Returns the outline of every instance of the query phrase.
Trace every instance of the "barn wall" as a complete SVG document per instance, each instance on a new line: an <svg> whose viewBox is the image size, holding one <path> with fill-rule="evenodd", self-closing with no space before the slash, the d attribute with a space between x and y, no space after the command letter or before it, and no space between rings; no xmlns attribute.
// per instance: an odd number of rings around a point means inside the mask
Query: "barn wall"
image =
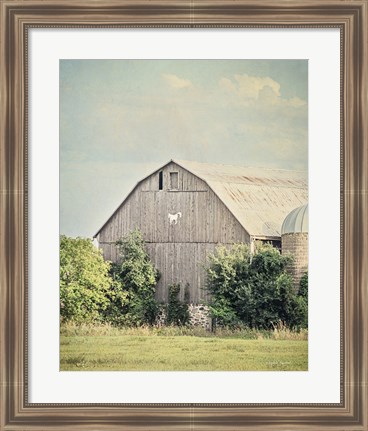
<svg viewBox="0 0 368 431"><path fill-rule="evenodd" d="M161 276L158 286L157 299L167 301L167 285L174 283L181 283L182 287L188 282L190 286L190 300L196 303L206 298L206 294L202 289L205 283L205 275L202 266L208 254L213 251L218 243L227 244L237 242L249 242L249 237L243 228L226 207L204 182L172 162L163 169L163 190L159 190L159 173L154 174L138 185L125 202L101 231L99 237L99 243L104 253L105 259L116 261L117 257L114 243L121 237L125 235L137 227L141 230L147 245L148 252L155 266L160 270ZM178 172L178 190L169 190L169 172ZM168 214L175 214L179 212L183 215L178 218L177 223L170 223Z"/></svg>
<svg viewBox="0 0 368 431"><path fill-rule="evenodd" d="M190 301L194 303L198 303L209 297L204 289L205 285L205 272L203 268L209 253L213 252L216 246L215 244L197 243L160 243L152 244L147 244L147 250L153 262L162 275L157 288L157 299L166 302L168 298L167 286L176 283L181 283L180 299L184 299L184 288L188 282L190 296Z"/></svg>

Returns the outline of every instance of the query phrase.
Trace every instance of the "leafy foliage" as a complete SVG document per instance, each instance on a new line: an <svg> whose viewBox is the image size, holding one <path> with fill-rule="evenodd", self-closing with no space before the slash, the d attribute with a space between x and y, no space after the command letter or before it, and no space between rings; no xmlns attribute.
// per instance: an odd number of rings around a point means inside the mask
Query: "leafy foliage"
<svg viewBox="0 0 368 431"><path fill-rule="evenodd" d="M121 238L117 243L120 257L120 263L113 265L111 273L114 281L111 293L111 303L106 313L106 320L117 325L125 325L138 326L144 324L154 324L160 307L155 299L155 287L159 278L158 272L154 267L150 260L145 248L143 237L140 231L136 229L125 237Z"/></svg>
<svg viewBox="0 0 368 431"><path fill-rule="evenodd" d="M179 300L179 296L181 287L180 284L173 284L168 287L168 293L169 293L167 309L166 320L166 324L169 325L183 326L189 323L190 317L188 305L189 293L188 285L186 286L184 294L184 302Z"/></svg>
<svg viewBox="0 0 368 431"><path fill-rule="evenodd" d="M249 245L243 244L236 244L229 249L223 246L218 247L214 254L209 256L209 264L207 268L207 275L208 289L211 294L210 308L218 324L232 327L244 325L251 328L271 328L280 321L290 327L305 327L307 308L303 302L303 298L295 292L291 276L287 272L286 268L291 258L283 255L275 248L268 244L259 244L254 255L251 254Z"/></svg>
<svg viewBox="0 0 368 431"><path fill-rule="evenodd" d="M307 272L303 274L300 281L300 285L299 289L298 294L304 298L307 303L308 303L308 274Z"/></svg>
<svg viewBox="0 0 368 431"><path fill-rule="evenodd" d="M101 321L102 312L108 307L109 301L107 295L112 281L109 274L110 263L104 261L101 252L93 245L92 240L83 238L72 238L62 235L60 238L60 315L64 321L72 320L77 323Z"/></svg>
<svg viewBox="0 0 368 431"><path fill-rule="evenodd" d="M308 328L308 273L306 272L301 278L299 287L298 296L298 302L300 310L301 315L302 314L303 318L301 323L301 327L306 328Z"/></svg>

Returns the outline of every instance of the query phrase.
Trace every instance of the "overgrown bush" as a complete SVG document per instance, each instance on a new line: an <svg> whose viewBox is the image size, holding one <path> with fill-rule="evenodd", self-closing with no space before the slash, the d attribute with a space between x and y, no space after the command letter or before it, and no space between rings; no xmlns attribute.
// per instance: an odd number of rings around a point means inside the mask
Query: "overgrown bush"
<svg viewBox="0 0 368 431"><path fill-rule="evenodd" d="M185 288L184 295L184 301L181 301L179 297L181 288L180 284L173 284L168 287L168 302L166 310L166 324L168 325L183 326L189 323L190 317L188 304L189 296L189 289L188 284Z"/></svg>
<svg viewBox="0 0 368 431"><path fill-rule="evenodd" d="M301 297L305 299L306 303L308 303L308 272L304 273L300 280L299 290L298 293Z"/></svg>
<svg viewBox="0 0 368 431"><path fill-rule="evenodd" d="M95 247L90 239L78 238L72 238L62 235L60 238L60 312L61 318L65 321L73 321L77 323L87 323L102 321L102 314L107 308L109 304L108 293L112 280L109 274L110 262L105 262L100 251Z"/></svg>
<svg viewBox="0 0 368 431"><path fill-rule="evenodd" d="M155 299L155 288L159 277L159 273L154 267L146 251L143 237L140 231L136 229L125 237L121 238L116 244L119 252L119 263L112 265L111 272L113 282L110 294L110 304L105 314L105 320L115 325L139 326L145 324L154 324L159 310L159 305Z"/></svg>
<svg viewBox="0 0 368 431"><path fill-rule="evenodd" d="M294 290L292 278L287 272L286 268L291 258L283 255L275 248L268 244L258 244L254 255L251 254L249 245L243 244L237 244L229 248L222 246L218 247L215 253L209 256L209 264L207 268L207 287L211 294L210 307L218 325L231 327L244 326L251 328L259 328L270 329L280 321L291 328L298 328L305 327L307 309L300 295Z"/></svg>
<svg viewBox="0 0 368 431"><path fill-rule="evenodd" d="M303 321L302 319L301 327L306 328L308 328L308 273L306 272L301 278L299 287L298 296L298 300L300 311L300 312L303 316Z"/></svg>

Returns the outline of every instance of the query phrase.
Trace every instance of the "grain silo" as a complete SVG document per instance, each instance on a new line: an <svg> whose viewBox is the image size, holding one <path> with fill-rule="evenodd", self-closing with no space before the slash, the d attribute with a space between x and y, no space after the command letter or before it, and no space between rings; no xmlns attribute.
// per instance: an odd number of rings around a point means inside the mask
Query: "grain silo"
<svg viewBox="0 0 368 431"><path fill-rule="evenodd" d="M293 257L293 261L290 266L291 273L294 279L294 284L296 288L299 288L300 279L308 270L308 204L296 208L287 215L281 227L281 233L282 253L285 254L290 253Z"/></svg>

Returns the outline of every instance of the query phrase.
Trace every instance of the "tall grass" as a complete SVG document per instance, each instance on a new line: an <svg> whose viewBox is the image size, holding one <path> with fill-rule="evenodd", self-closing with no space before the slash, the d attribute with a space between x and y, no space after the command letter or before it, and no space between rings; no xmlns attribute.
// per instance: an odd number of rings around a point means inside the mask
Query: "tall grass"
<svg viewBox="0 0 368 431"><path fill-rule="evenodd" d="M231 338L255 340L269 339L274 340L308 340L308 331L304 329L299 331L292 331L280 322L274 326L273 330L265 330L249 328L234 329L226 328L216 328L216 332L211 332L201 327L195 327L185 326L181 327L173 326L157 326L125 327L120 328L107 324L82 324L78 325L72 322L63 322L60 327L60 335L65 337L82 336L160 336L165 337L186 336L214 338Z"/></svg>

